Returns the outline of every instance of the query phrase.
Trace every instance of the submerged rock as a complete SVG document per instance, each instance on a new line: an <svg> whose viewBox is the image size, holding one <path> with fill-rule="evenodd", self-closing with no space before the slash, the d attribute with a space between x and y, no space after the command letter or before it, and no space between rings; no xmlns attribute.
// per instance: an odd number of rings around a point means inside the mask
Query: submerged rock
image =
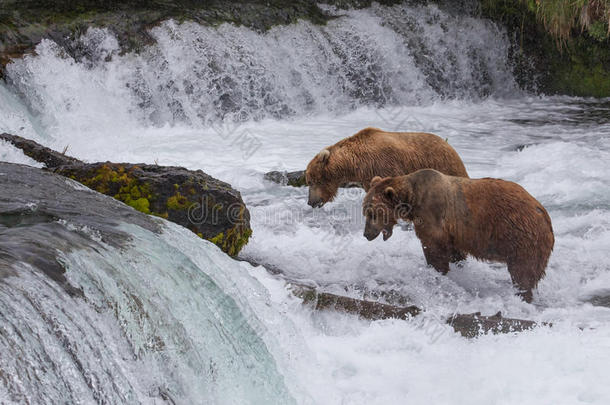
<svg viewBox="0 0 610 405"><path fill-rule="evenodd" d="M368 293L361 299L328 292L316 286L307 285L287 278L283 270L272 265L261 263L252 258L242 257L241 259L255 266L262 266L275 276L286 280L288 288L294 295L302 300L304 305L308 305L317 311L332 311L348 313L369 320L395 319L411 320L415 318L425 323L420 325L435 334L442 332L442 327L430 324L426 326L427 321L420 318L425 309L411 304L409 297L392 297L393 303L385 302L379 302L379 298L387 301L388 297L383 293ZM495 334L520 332L532 329L538 326L553 326L549 323L538 323L534 321L503 317L500 311L492 316L485 316L478 312L469 314L453 314L437 319L438 323L446 323L456 332L467 338L473 338L490 333Z"/></svg>
<svg viewBox="0 0 610 405"><path fill-rule="evenodd" d="M302 299L305 304L313 305L315 310L330 310L349 313L368 320L391 319L409 319L422 314L422 309L413 305L400 306L342 296L318 290L312 287L296 283L291 283L290 287L294 295ZM458 333L464 337L471 338L490 333L494 334L520 332L532 329L540 325L533 321L503 317L500 312L492 316L483 316L480 312L469 314L454 314L446 318L446 322ZM553 326L542 322L541 326Z"/></svg>
<svg viewBox="0 0 610 405"><path fill-rule="evenodd" d="M465 337L472 338L491 332L493 334L519 332L533 329L540 325L533 321L510 318L506 318L499 312L492 316L484 316L479 312L470 314L455 314L447 319L447 323L457 332ZM541 326L551 326L550 324L542 323Z"/></svg>
<svg viewBox="0 0 610 405"><path fill-rule="evenodd" d="M287 185L295 187L299 187L306 186L305 175L305 170L288 172L282 171L272 171L265 174L264 178L269 181L283 185Z"/></svg>
<svg viewBox="0 0 610 405"><path fill-rule="evenodd" d="M158 216L188 228L199 236L214 243L230 256L236 256L248 240L252 232L250 226L250 214L238 191L234 190L231 185L216 179L199 170L193 171L180 167L171 167L143 164L102 162L96 163L85 163L40 145L33 141L9 134L0 134L0 138L10 142L16 147L23 150L26 155L47 165L47 170L77 181L95 191L111 196L143 213Z"/></svg>
<svg viewBox="0 0 610 405"><path fill-rule="evenodd" d="M299 171L294 171L290 172L282 171L272 171L264 174L264 178L269 181L283 185L286 185L296 187L302 187L307 185L305 178L305 173L304 169ZM340 185L340 187L345 188L359 187L362 188L362 184L357 182L348 182Z"/></svg>

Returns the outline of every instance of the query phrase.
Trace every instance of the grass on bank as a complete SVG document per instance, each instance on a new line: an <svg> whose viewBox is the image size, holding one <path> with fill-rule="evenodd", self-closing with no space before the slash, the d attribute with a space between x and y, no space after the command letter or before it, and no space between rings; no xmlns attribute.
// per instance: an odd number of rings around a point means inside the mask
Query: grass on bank
<svg viewBox="0 0 610 405"><path fill-rule="evenodd" d="M610 0L521 0L526 2L531 10L536 13L537 18L542 22L546 30L557 39L560 45L564 44L568 40L575 34L585 32L593 38L601 42L609 39L610 33Z"/></svg>

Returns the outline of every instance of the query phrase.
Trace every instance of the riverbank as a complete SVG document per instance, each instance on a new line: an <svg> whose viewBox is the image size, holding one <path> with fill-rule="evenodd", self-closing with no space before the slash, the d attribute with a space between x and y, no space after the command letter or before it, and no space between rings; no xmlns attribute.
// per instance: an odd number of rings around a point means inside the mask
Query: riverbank
<svg viewBox="0 0 610 405"><path fill-rule="evenodd" d="M537 92L585 97L610 97L610 40L608 34L608 27L600 21L591 24L589 30L577 25L577 21L582 17L573 10L569 11L574 15L563 17L566 21L561 24L553 19L559 19L546 10L542 9L532 1L528 2L509 0L481 0L481 17L490 19L503 25L507 30L513 41L510 58L514 65L515 78L521 86ZM565 10L555 10L556 14L566 12ZM594 3L592 0L584 3Z"/></svg>

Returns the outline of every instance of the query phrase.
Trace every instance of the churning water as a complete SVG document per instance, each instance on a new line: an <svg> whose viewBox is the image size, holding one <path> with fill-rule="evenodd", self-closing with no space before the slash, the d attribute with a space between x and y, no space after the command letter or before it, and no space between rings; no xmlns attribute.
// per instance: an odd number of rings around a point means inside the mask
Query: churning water
<svg viewBox="0 0 610 405"><path fill-rule="evenodd" d="M233 262L172 224L158 237L132 228L134 243L129 252L73 253L67 256L68 276L83 287L91 283L74 266L87 266L93 273L113 274L96 292L95 300L115 300L115 286L154 277L149 287L133 289L134 297L122 296L124 310L96 329L96 314L82 313L68 323L65 298L53 294L47 310L57 315L67 337L92 336L119 334L113 325L128 315L136 297L153 306L161 334L197 344L207 339L199 327L207 315L205 298L224 293L237 302L248 302L238 307L253 325L246 340L266 345L258 353L269 362L268 370L277 370L276 403L284 403L290 395L299 403L569 404L610 402L607 366L610 359L610 308L610 259L610 101L532 96L517 90L507 56L510 42L503 30L488 21L450 13L432 5L381 7L349 12L321 27L302 22L262 34L226 24L216 28L166 22L151 31L158 43L137 54L120 54L116 39L106 30L90 29L80 40L81 55L69 55L51 41L42 41L35 54L9 64L7 84L0 87L0 130L30 138L83 159L157 163L203 170L239 188L251 211L254 234L241 255L282 270L285 277L320 285L326 290L356 297L368 296L392 302L404 297L427 310L422 321L362 321L344 314L313 314L262 268ZM426 267L419 242L411 230L396 231L388 242L364 240L360 207L362 190L341 190L335 202L315 211L306 205L306 190L271 184L262 179L267 170L302 170L313 155L323 148L370 125L388 130L429 131L444 137L460 153L472 177L499 177L520 183L547 207L553 221L557 244L532 306L515 298L505 266L470 260L444 277ZM107 385L127 375L136 399L144 402L152 396L145 390L163 380L179 401L210 402L199 383L194 350L167 350L141 344L142 360L124 362L119 348L103 352L101 367L108 371ZM492 313L554 323L552 327L514 335L488 336L466 342L440 320L454 311ZM165 283L182 255L188 258L188 279ZM0 143L1 159L29 163L18 151ZM38 343L41 350L63 350L52 335ZM167 320L172 309L182 311L179 332ZM27 315L14 304L6 313L13 323ZM35 401L44 389L23 384L25 395ZM88 351L64 361L91 365ZM74 384L72 396L87 395L87 386ZM221 337L238 345L244 338L238 334ZM32 318L33 328L43 328L45 319ZM229 364L235 359L220 350L218 356ZM162 350L166 363L158 362L155 350ZM41 283L24 278L13 283ZM227 392L219 379L217 392ZM248 387L238 393L247 398Z"/></svg>

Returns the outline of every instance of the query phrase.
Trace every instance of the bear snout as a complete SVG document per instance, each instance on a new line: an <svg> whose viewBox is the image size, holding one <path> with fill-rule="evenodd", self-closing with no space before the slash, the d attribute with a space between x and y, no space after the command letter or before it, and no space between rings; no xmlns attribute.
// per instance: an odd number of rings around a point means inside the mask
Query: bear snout
<svg viewBox="0 0 610 405"><path fill-rule="evenodd" d="M369 226L365 226L365 229L363 234L365 238L369 241L371 241L373 240L379 235L380 231L375 229L374 228Z"/></svg>
<svg viewBox="0 0 610 405"><path fill-rule="evenodd" d="M320 190L311 186L309 187L308 198L308 205L312 207L313 208L318 208L323 206L325 202L322 198L320 194Z"/></svg>
<svg viewBox="0 0 610 405"><path fill-rule="evenodd" d="M320 199L312 200L311 198L309 199L308 200L308 205L312 207L313 208L319 208L323 206L324 204L324 202Z"/></svg>
<svg viewBox="0 0 610 405"><path fill-rule="evenodd" d="M364 237L369 241L371 241L375 239L378 235L378 233L376 234L368 232L364 232Z"/></svg>

